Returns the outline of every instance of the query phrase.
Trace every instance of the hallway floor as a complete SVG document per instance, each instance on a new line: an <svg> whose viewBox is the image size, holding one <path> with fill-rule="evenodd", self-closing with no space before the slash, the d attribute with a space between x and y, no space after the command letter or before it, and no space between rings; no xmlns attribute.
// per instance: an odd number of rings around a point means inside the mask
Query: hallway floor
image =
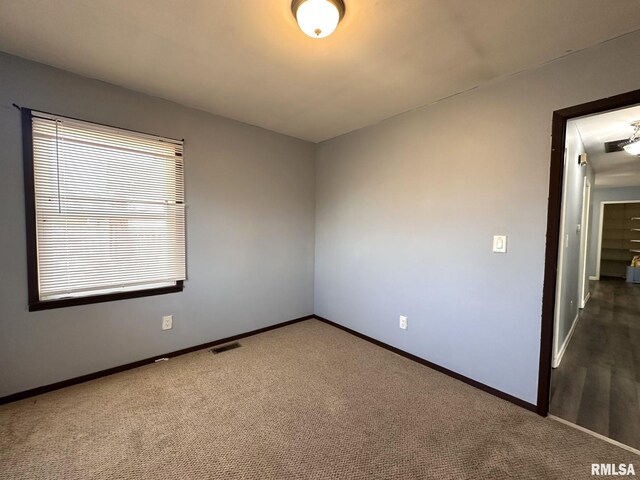
<svg viewBox="0 0 640 480"><path fill-rule="evenodd" d="M550 413L640 450L640 284L628 284L621 280L608 279L590 282L591 297L581 315L570 343L559 367L553 371L552 376Z"/></svg>

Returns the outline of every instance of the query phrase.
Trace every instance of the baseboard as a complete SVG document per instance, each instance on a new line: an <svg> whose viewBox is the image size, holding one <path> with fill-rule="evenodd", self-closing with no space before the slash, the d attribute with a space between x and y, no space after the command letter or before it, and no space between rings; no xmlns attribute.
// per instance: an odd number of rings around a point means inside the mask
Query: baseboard
<svg viewBox="0 0 640 480"><path fill-rule="evenodd" d="M134 362L88 374L47 385L8 395L0 398L0 405L6 404L63 388L139 367L145 365L153 363L160 358L171 358L218 345L286 326L303 321L314 318L314 314L302 317L244 333L221 339L208 342L179 350L151 357Z"/></svg>
<svg viewBox="0 0 640 480"><path fill-rule="evenodd" d="M597 276L589 276L589 280L595 280L595 281L599 280L599 277Z"/></svg>
<svg viewBox="0 0 640 480"><path fill-rule="evenodd" d="M577 324L579 320L579 313L577 313L573 321L571 328L556 357L554 357L552 364L552 368L557 368L560 364L563 356L566 350L574 332Z"/></svg>
<svg viewBox="0 0 640 480"><path fill-rule="evenodd" d="M115 367L47 385L16 393L0 398L0 405L13 402L81 383L153 363L160 358L169 358L226 343L314 318L340 329L385 349L440 372L449 376L528 410L541 414L537 406L477 381L436 364L355 331L317 315L309 315L303 317L225 338L208 342L194 346Z"/></svg>
<svg viewBox="0 0 640 480"><path fill-rule="evenodd" d="M588 302L591 297L591 292L587 292L587 294L583 300L583 303L581 308L585 308Z"/></svg>
<svg viewBox="0 0 640 480"><path fill-rule="evenodd" d="M477 388L490 394L533 412L544 416L546 414L539 410L537 406L511 395L489 386L436 364L417 356L399 349L344 326L322 317L315 315L314 317L319 320L349 333L369 342L416 362Z"/></svg>

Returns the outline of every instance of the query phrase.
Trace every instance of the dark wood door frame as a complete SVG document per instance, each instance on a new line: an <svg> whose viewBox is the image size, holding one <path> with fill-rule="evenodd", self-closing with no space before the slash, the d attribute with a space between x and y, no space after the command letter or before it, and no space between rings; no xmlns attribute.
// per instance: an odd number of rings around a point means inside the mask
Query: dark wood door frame
<svg viewBox="0 0 640 480"><path fill-rule="evenodd" d="M559 110L553 112L549 191L543 293L541 339L537 403L537 409L539 414L547 416L549 408L554 317L556 294L557 269L562 197L566 127L568 120L579 117L632 106L640 103L640 89L618 95Z"/></svg>

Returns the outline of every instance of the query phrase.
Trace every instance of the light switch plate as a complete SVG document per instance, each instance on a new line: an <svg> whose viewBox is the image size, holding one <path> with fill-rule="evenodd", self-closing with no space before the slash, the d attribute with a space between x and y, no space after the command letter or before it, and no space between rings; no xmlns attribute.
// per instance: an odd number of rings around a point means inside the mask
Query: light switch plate
<svg viewBox="0 0 640 480"><path fill-rule="evenodd" d="M505 235L495 235L493 238L493 252L496 253L507 253L507 236Z"/></svg>

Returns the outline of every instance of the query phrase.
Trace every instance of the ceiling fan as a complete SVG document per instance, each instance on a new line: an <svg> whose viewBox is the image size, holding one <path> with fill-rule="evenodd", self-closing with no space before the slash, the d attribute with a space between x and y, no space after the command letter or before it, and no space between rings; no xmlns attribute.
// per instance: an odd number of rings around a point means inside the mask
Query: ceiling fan
<svg viewBox="0 0 640 480"><path fill-rule="evenodd" d="M634 127L634 131L628 140L622 142L618 145L626 151L631 154L640 156L640 120L632 123L631 122L631 126Z"/></svg>
<svg viewBox="0 0 640 480"><path fill-rule="evenodd" d="M604 143L604 147L605 153L612 153L624 150L633 155L640 155L640 120L631 123L631 126L634 127L634 132L630 137L618 140L609 141Z"/></svg>

